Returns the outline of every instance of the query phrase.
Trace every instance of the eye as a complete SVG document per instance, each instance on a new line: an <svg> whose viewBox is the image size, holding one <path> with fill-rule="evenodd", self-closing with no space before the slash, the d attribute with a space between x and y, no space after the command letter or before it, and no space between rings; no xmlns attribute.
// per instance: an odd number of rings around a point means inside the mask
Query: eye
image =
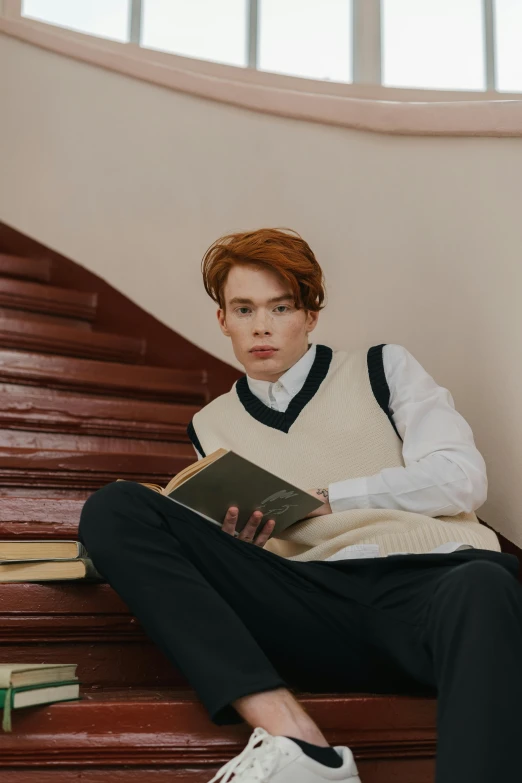
<svg viewBox="0 0 522 783"><path fill-rule="evenodd" d="M289 308L288 306L284 305L279 305L281 306L277 306L276 310L280 310L278 309L283 308L286 310L290 309Z"/></svg>
<svg viewBox="0 0 522 783"><path fill-rule="evenodd" d="M238 312L242 310L247 310L248 312L249 308L245 307L241 307L237 308L237 310ZM246 314L240 312L240 315Z"/></svg>

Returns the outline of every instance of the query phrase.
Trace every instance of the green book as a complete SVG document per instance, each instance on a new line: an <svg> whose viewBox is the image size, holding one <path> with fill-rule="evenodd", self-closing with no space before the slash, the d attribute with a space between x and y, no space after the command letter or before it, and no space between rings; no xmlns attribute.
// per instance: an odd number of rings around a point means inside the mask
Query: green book
<svg viewBox="0 0 522 783"><path fill-rule="evenodd" d="M0 706L3 710L2 729L7 732L11 732L11 710L24 707L79 699L79 682L75 676L76 664L26 664L0 664Z"/></svg>

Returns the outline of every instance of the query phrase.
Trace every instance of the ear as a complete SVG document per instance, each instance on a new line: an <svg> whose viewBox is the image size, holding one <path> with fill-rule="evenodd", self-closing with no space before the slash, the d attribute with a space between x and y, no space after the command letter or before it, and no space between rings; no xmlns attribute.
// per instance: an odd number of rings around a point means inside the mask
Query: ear
<svg viewBox="0 0 522 783"><path fill-rule="evenodd" d="M307 322L306 326L307 332L312 332L316 327L319 319L320 311L308 311L307 316Z"/></svg>
<svg viewBox="0 0 522 783"><path fill-rule="evenodd" d="M225 336L231 336L226 325L226 317L224 309L219 308L216 313L220 328Z"/></svg>

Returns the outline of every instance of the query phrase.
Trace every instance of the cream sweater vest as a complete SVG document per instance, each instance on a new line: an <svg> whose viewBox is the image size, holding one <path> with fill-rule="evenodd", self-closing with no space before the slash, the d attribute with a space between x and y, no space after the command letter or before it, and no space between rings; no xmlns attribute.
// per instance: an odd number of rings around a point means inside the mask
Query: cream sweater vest
<svg viewBox="0 0 522 783"><path fill-rule="evenodd" d="M230 391L212 401L195 415L188 431L195 446L206 455L221 447L230 449L303 489L319 488L340 480L376 474L385 468L404 466L401 443L386 405L389 391L382 363L382 345L350 354L318 344L316 358L303 388L292 400L286 412L282 413L268 408L249 391L245 376L236 382ZM478 548L500 551L499 541L495 533L479 522L474 513L434 517L399 510L370 508L338 512L301 521L288 528L280 538L271 538L264 547L272 552L295 561L324 560L349 544L378 544L383 555L395 552L424 553L446 542L458 540Z"/></svg>

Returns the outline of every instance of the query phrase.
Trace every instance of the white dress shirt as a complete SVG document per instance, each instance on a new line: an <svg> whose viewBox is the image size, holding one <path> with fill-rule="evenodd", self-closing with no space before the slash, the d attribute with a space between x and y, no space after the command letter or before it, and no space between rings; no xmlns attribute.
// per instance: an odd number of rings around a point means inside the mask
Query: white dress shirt
<svg viewBox="0 0 522 783"><path fill-rule="evenodd" d="M476 447L470 426L456 410L452 396L446 388L439 386L407 349L398 344L386 344L383 349L384 370L390 391L389 409L403 442L402 450L405 466L386 468L375 475L335 482L329 485L329 501L333 512L361 508L383 508L398 509L430 516L450 516L477 510L486 500L488 484L484 459ZM273 383L246 377L250 390L268 407L284 412L292 399L302 388L315 358L316 348L313 343L302 358ZM371 544L345 548L327 560L378 556L379 546ZM457 541L444 544L431 551L446 552L470 546Z"/></svg>

